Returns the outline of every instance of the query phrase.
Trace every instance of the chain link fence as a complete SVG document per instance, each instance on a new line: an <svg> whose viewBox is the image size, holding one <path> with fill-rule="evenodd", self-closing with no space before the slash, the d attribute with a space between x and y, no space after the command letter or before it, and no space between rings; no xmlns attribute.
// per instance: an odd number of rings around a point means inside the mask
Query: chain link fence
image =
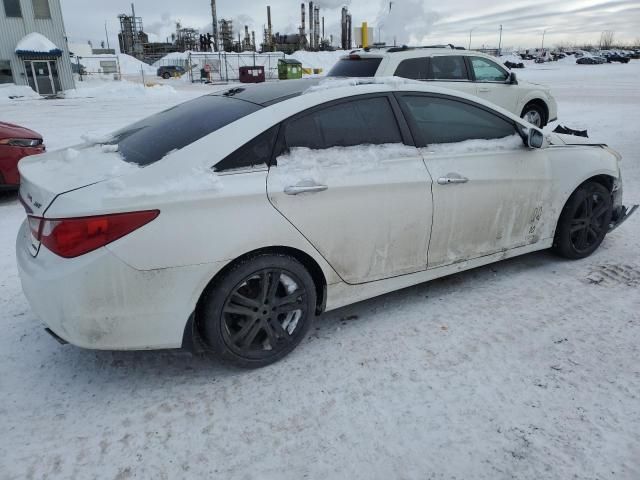
<svg viewBox="0 0 640 480"><path fill-rule="evenodd" d="M79 81L83 81L87 77L105 77L117 80L122 80L121 68L118 56L115 55L111 56L101 55L99 56L76 56L71 60L73 74L77 75Z"/></svg>
<svg viewBox="0 0 640 480"><path fill-rule="evenodd" d="M187 59L169 59L161 61L162 64L171 65L177 65L186 69L190 82L202 82L206 81L217 82L223 82L238 81L240 77L239 68L245 66L264 66L266 80L278 79L278 60L285 58L285 53L279 52L258 54L253 52L239 53L232 53L220 52L218 53L189 53Z"/></svg>

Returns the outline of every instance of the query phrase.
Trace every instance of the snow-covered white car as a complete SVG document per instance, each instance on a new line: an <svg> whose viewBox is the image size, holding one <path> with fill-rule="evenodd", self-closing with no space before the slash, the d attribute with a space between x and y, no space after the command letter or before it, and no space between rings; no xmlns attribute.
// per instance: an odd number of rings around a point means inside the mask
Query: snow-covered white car
<svg viewBox="0 0 640 480"><path fill-rule="evenodd" d="M622 182L617 152L583 138L544 134L515 115L478 98L425 83L396 79L363 82L315 79L290 81L237 88L189 101L81 146L22 160L20 197L28 216L17 237L16 251L23 290L33 310L60 340L90 349L156 349L200 346L227 361L247 367L262 366L285 356L301 341L317 314L408 286L519 255L553 247L562 257L583 259L597 249L607 233L630 215L622 204Z"/></svg>
<svg viewBox="0 0 640 480"><path fill-rule="evenodd" d="M549 87L520 80L494 57L475 51L445 48L390 47L392 48L361 49L355 50L338 61L328 73L328 77L383 77L396 76L416 80L433 82L437 85L477 96L493 103L525 119L537 127L542 127L557 119L557 104Z"/></svg>

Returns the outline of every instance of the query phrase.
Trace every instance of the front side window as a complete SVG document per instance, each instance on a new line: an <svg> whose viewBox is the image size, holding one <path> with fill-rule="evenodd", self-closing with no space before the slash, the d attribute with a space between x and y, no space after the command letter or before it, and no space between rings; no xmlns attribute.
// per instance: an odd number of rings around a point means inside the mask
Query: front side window
<svg viewBox="0 0 640 480"><path fill-rule="evenodd" d="M22 14L20 4L20 0L3 0L5 13L6 17L22 17Z"/></svg>
<svg viewBox="0 0 640 480"><path fill-rule="evenodd" d="M256 167L257 166L266 166L269 164L278 132L278 126L274 126L261 134L249 142L215 165L214 170L217 172Z"/></svg>
<svg viewBox="0 0 640 480"><path fill-rule="evenodd" d="M51 19L51 14L49 4L49 0L32 0L33 9L35 18L40 19Z"/></svg>
<svg viewBox="0 0 640 480"><path fill-rule="evenodd" d="M375 97L341 103L294 119L286 124L285 131L285 143L288 148L299 147L304 147L312 149L323 149L335 147L348 147L360 145L375 145L393 143L402 143L402 139L394 113L388 99L384 97Z"/></svg>
<svg viewBox="0 0 640 480"><path fill-rule="evenodd" d="M404 60L398 65L394 75L400 77L417 80L423 80L428 79L428 63L426 58L415 58Z"/></svg>
<svg viewBox="0 0 640 480"><path fill-rule="evenodd" d="M518 134L513 124L497 115L475 106L455 100L445 98L407 95L400 97L401 104L405 113L409 118L418 146L423 147L434 144L456 143L468 140L484 139L485 140L498 139Z"/></svg>
<svg viewBox="0 0 640 480"><path fill-rule="evenodd" d="M468 80L469 78L465 61L462 56L435 56L431 58L432 72L432 79L437 80Z"/></svg>
<svg viewBox="0 0 640 480"><path fill-rule="evenodd" d="M478 57L472 57L471 59L476 81L481 82L506 82L509 75L506 71L490 60Z"/></svg>
<svg viewBox="0 0 640 480"><path fill-rule="evenodd" d="M0 60L0 84L7 83L14 83L10 62L9 60Z"/></svg>
<svg viewBox="0 0 640 480"><path fill-rule="evenodd" d="M116 132L110 140L104 143L118 146L118 151L125 161L141 166L145 166L159 161L170 152L187 146L225 126L261 109L262 107L252 103L223 96L206 95L173 107L135 123Z"/></svg>

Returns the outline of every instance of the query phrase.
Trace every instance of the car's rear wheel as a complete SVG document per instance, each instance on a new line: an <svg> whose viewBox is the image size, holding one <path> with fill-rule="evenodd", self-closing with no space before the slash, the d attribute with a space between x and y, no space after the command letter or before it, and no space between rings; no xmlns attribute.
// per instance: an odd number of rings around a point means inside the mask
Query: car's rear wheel
<svg viewBox="0 0 640 480"><path fill-rule="evenodd" d="M169 79L171 77L170 73L166 72L164 74L163 72L162 78L167 79Z"/></svg>
<svg viewBox="0 0 640 480"><path fill-rule="evenodd" d="M541 128L545 126L546 122L544 109L540 105L536 104L527 104L522 113L521 118L536 126L537 127Z"/></svg>
<svg viewBox="0 0 640 480"><path fill-rule="evenodd" d="M612 201L610 192L601 184L594 182L587 182L578 188L569 199L561 214L554 241L554 250L561 256L571 259L580 259L591 255L600 245L606 236L612 217Z"/></svg>
<svg viewBox="0 0 640 480"><path fill-rule="evenodd" d="M312 277L303 265L294 258L286 255L262 254L238 262L210 287L200 305L197 320L203 339L215 356L226 362L245 368L257 368L273 363L291 352L302 340L308 331L315 315L316 291Z"/></svg>

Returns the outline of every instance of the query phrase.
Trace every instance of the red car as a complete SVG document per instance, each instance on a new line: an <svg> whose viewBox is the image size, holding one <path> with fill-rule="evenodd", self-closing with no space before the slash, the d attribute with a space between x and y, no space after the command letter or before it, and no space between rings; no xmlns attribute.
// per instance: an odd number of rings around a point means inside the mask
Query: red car
<svg viewBox="0 0 640 480"><path fill-rule="evenodd" d="M20 181L18 170L18 164L19 160L27 156L43 153L45 149L41 135L29 129L8 123L0 122L0 190L9 189L18 189Z"/></svg>

